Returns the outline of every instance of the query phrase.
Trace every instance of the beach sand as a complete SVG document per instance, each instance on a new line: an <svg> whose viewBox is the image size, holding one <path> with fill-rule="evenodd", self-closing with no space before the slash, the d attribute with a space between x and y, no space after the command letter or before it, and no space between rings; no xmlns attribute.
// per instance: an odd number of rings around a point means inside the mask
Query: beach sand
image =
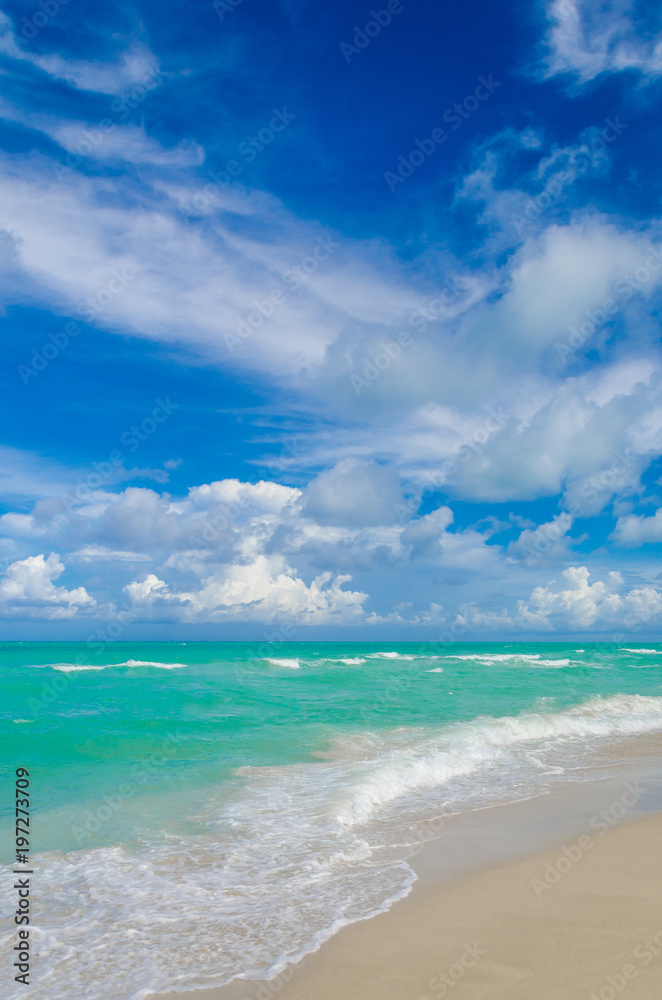
<svg viewBox="0 0 662 1000"><path fill-rule="evenodd" d="M414 863L420 878L410 895L382 914L342 929L316 952L270 981L237 981L217 989L167 994L178 1000L437 1000L446 996L459 1000L554 1000L659 1000L662 996L662 813L651 813L651 788L656 808L660 809L661 776L649 768L640 783L625 769L609 781L565 789L551 796L471 814L450 823L444 837L426 846ZM475 844L482 844L482 868L450 881L452 874L477 868ZM522 856L527 847L545 842L557 845Z"/></svg>

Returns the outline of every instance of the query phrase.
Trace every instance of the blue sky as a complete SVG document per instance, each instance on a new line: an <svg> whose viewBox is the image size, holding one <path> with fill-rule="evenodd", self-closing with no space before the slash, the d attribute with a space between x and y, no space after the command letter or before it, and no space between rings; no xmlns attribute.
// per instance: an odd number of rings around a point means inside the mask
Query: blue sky
<svg viewBox="0 0 662 1000"><path fill-rule="evenodd" d="M0 635L8 638L265 636L287 623L299 637L500 638L659 634L662 617L660 480L662 441L662 361L658 336L662 281L660 186L662 47L658 4L625 2L471 3L447 7L419 0L376 5L285 2L128 3L105 8L82 1L4 4L0 16L0 238L4 403L0 535Z"/></svg>

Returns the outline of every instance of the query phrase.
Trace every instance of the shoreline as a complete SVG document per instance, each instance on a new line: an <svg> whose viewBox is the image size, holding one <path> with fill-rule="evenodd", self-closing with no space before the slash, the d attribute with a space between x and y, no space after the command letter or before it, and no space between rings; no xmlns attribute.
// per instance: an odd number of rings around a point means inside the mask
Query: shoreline
<svg viewBox="0 0 662 1000"><path fill-rule="evenodd" d="M662 912L657 902L662 896L662 794L662 742L657 735L625 739L620 763L609 766L609 776L578 782L567 781L545 794L454 816L444 822L441 836L425 844L409 863L417 876L410 893L377 915L346 925L298 962L268 980L235 980L222 986L147 995L148 1000L296 1000L335 1000L339 994L350 1000L438 1000L453 988L453 997L536 1000L581 1000L610 1000L608 976L648 937L659 934L660 960L633 966L636 973L628 982L628 998L645 1000L662 991ZM466 949L476 940L477 928L490 943L492 957L473 961ZM460 979L449 984L438 975L455 964ZM555 979L554 969L574 970ZM519 965L513 956L513 947L520 947ZM636 992L643 982L648 992Z"/></svg>

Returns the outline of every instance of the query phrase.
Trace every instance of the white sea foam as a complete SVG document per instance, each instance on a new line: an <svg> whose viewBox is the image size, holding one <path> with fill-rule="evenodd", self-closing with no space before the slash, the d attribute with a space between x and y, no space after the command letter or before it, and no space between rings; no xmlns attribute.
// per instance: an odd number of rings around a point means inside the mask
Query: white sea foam
<svg viewBox="0 0 662 1000"><path fill-rule="evenodd" d="M540 654L510 653L511 654L488 653L474 653L470 654L452 654L446 658L466 661L475 661L486 664L522 662L536 666L551 666L558 667L567 666L575 662L567 658L550 659L542 658Z"/></svg>
<svg viewBox="0 0 662 1000"><path fill-rule="evenodd" d="M565 740L580 741L594 737L610 737L662 731L662 698L633 695L616 695L609 697L597 697L561 712L532 712L498 718L487 717L446 727L438 737L409 741L405 747L397 745L381 754L352 792L340 814L343 823L350 825L366 823L382 806L416 790L440 787L453 778L463 777L498 763L500 768L508 770L508 763L513 764L513 753L537 743L556 741L561 748Z"/></svg>
<svg viewBox="0 0 662 1000"><path fill-rule="evenodd" d="M366 659L363 657L321 657L321 658L309 661L312 665L322 664L323 663L349 665L360 665L365 663Z"/></svg>
<svg viewBox="0 0 662 1000"><path fill-rule="evenodd" d="M469 654L451 654L450 658L469 661L504 662L510 661L515 659L522 660L535 661L540 659L540 654L508 653L510 654L494 653L473 653Z"/></svg>
<svg viewBox="0 0 662 1000"><path fill-rule="evenodd" d="M662 650L643 648L622 648L622 652L627 652L635 654L645 654L662 655Z"/></svg>
<svg viewBox="0 0 662 1000"><path fill-rule="evenodd" d="M537 661L532 665L561 667L569 665L576 662L566 658L554 659L541 659Z"/></svg>
<svg viewBox="0 0 662 1000"><path fill-rule="evenodd" d="M53 664L51 665L53 669L61 672L68 672L89 671L89 670L96 671L106 669L102 666L90 665L68 664L64 663L62 664Z"/></svg>
<svg viewBox="0 0 662 1000"><path fill-rule="evenodd" d="M146 667L144 666L166 669L174 669L186 667L186 664L180 663L166 663L155 661L146 661L130 659L121 663L111 665L111 666Z"/></svg>
<svg viewBox="0 0 662 1000"><path fill-rule="evenodd" d="M404 654L397 652L387 651L385 652L375 652L366 654L367 658L374 659L397 659L409 661L414 661L417 657L414 655L408 654Z"/></svg>
<svg viewBox="0 0 662 1000"><path fill-rule="evenodd" d="M298 658L271 658L267 657L266 660L270 664L291 669L300 669L301 664Z"/></svg>
<svg viewBox="0 0 662 1000"><path fill-rule="evenodd" d="M361 732L340 737L325 760L279 766L242 767L237 775L237 794L221 802L213 795L199 809L194 830L140 848L100 847L36 857L41 897L40 914L33 930L36 955L30 1000L74 997L78 1000L142 1000L148 992L210 988L242 973L247 979L276 975L287 963L302 958L342 926L378 912L409 891L414 876L407 861L422 837L416 835L421 820L536 794L558 780L566 764L585 767L587 745L636 733L662 732L662 698L622 694L595 698L561 711L529 711L516 716L486 717L447 725L436 730L398 728L388 732ZM10 881L5 879L7 905L12 905ZM11 951L12 935L8 930L3 941ZM16 987L8 999L23 997Z"/></svg>
<svg viewBox="0 0 662 1000"><path fill-rule="evenodd" d="M444 668L440 667L436 667L428 670L426 672L438 673L442 673L444 672Z"/></svg>

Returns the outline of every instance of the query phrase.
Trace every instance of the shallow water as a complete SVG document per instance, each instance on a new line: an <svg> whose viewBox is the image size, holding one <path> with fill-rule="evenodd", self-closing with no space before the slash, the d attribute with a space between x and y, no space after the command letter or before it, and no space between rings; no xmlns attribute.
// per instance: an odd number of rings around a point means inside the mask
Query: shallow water
<svg viewBox="0 0 662 1000"><path fill-rule="evenodd" d="M252 643L116 643L97 653L85 643L9 643L1 647L3 762L30 768L34 816L32 840L35 891L33 1000L126 1000L177 986L192 988L220 984L240 973L258 977L307 952L343 924L376 912L407 891L414 877L409 861L445 817L489 804L523 798L562 783L588 780L620 755L623 737L662 732L662 650L634 642L624 648L572 644ZM12 843L9 817L4 813L2 844ZM11 889L2 900L9 915L16 904Z"/></svg>

